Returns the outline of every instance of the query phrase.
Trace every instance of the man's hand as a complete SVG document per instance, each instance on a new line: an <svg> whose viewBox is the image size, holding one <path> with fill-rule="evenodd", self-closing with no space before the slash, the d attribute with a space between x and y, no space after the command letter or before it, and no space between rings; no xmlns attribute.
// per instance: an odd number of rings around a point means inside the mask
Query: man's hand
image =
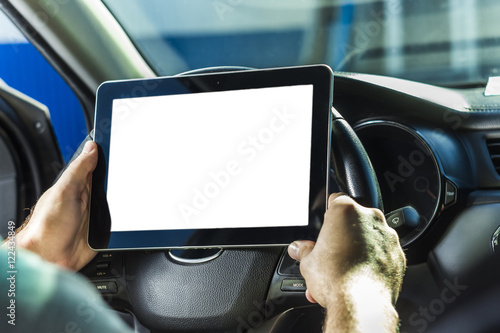
<svg viewBox="0 0 500 333"><path fill-rule="evenodd" d="M90 141L85 145L82 153L69 166L57 182L40 197L31 216L19 230L17 236L18 245L38 254L47 261L52 262L69 269L77 271L84 267L97 254L88 247L87 236L89 212L89 202L91 174L97 163L97 147L94 142Z"/></svg>
<svg viewBox="0 0 500 333"><path fill-rule="evenodd" d="M318 303L327 309L326 331L373 332L394 332L398 324L398 317L394 308L401 286L406 264L405 256L400 246L397 233L388 226L381 211L363 207L347 196L340 194L332 194L329 199L329 207L325 215L324 223L316 243L309 241L296 241L289 246L289 255L300 262L300 270L307 283L306 297L309 301Z"/></svg>

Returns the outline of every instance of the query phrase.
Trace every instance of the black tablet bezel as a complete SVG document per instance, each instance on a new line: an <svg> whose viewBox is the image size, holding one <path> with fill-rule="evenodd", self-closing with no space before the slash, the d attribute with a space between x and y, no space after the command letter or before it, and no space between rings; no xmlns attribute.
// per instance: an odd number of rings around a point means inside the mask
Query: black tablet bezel
<svg viewBox="0 0 500 333"><path fill-rule="evenodd" d="M285 245L297 239L316 239L327 204L330 152L330 130L333 89L333 74L330 68L325 65L295 67L180 76L148 79L113 81L103 83L97 90L94 132L94 140L99 146L99 166L93 176L91 206L88 239L90 247L96 250L191 248L264 246ZM103 191L106 187L111 123L113 99L169 95L261 88L313 84L313 98L309 208L309 226L212 229L131 231L110 232L110 219Z"/></svg>

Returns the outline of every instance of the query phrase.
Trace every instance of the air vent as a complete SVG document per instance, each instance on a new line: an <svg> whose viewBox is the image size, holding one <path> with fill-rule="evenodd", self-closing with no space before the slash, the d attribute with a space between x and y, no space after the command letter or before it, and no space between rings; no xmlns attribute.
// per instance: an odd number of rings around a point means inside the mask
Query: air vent
<svg viewBox="0 0 500 333"><path fill-rule="evenodd" d="M486 142L487 147L494 167L499 175L500 175L500 138L494 138L490 139L487 139Z"/></svg>

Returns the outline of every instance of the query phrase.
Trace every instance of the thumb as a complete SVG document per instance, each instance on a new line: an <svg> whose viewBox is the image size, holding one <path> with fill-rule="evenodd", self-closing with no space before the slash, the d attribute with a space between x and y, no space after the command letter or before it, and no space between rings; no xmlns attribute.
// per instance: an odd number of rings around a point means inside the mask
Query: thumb
<svg viewBox="0 0 500 333"><path fill-rule="evenodd" d="M288 252L291 258L300 261L306 257L314 248L316 242L310 241L293 241L288 248ZM310 289L306 289L305 296L308 301L312 303L318 303L311 294L309 290Z"/></svg>
<svg viewBox="0 0 500 333"><path fill-rule="evenodd" d="M288 249L288 253L292 259L299 261L300 261L305 257L314 249L315 243L316 242L310 241L295 241L289 245Z"/></svg>
<svg viewBox="0 0 500 333"><path fill-rule="evenodd" d="M81 153L68 167L61 177L60 181L62 185L68 185L72 184L75 185L80 184L84 187L88 180L88 175L94 170L97 164L97 147L96 143L92 141L87 141Z"/></svg>

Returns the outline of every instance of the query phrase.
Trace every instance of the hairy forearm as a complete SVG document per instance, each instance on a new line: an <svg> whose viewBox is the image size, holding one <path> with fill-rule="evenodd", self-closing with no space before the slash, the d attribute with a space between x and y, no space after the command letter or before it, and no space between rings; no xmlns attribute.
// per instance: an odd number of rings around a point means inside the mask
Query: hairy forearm
<svg viewBox="0 0 500 333"><path fill-rule="evenodd" d="M398 315L392 303L390 293L381 281L362 274L358 274L351 277L335 294L331 299L327 306L327 313L324 331L329 333L332 332L396 332L399 324Z"/></svg>

